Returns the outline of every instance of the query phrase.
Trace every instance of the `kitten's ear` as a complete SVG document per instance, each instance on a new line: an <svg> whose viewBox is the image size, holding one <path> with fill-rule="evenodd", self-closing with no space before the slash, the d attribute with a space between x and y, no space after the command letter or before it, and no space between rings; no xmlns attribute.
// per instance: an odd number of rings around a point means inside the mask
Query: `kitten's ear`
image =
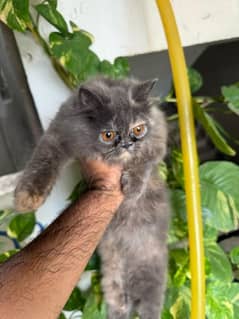
<svg viewBox="0 0 239 319"><path fill-rule="evenodd" d="M89 108L90 107L98 107L103 105L103 104L107 102L103 92L94 88L89 87L85 85L82 85L79 89L79 96L80 104L85 107Z"/></svg>
<svg viewBox="0 0 239 319"><path fill-rule="evenodd" d="M133 100L137 102L141 102L147 100L151 91L158 80L159 79L155 79L151 80L148 80L135 85L132 90L132 96Z"/></svg>

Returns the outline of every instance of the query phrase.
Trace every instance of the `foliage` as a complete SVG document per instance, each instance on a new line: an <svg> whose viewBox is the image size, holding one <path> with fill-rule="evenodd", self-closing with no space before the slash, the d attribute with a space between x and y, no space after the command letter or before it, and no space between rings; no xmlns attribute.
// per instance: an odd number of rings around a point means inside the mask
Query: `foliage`
<svg viewBox="0 0 239 319"><path fill-rule="evenodd" d="M223 86L221 90L222 92L222 94L225 100L228 104L228 106L231 110L233 112L239 115L239 83L235 83L235 84L228 86Z"/></svg>
<svg viewBox="0 0 239 319"><path fill-rule="evenodd" d="M233 157L236 153L234 149L230 146L229 141L233 139L229 135L214 118L213 115L214 112L219 110L218 107L226 106L228 109L228 111L237 115L239 114L239 82L226 86L221 86L221 95L216 97L200 96L193 96L192 98L194 115L195 119L204 129L214 145L222 153ZM201 88L203 84L203 80L199 72L189 67L188 72L190 83L191 92L194 94ZM164 102L170 102L177 103L176 98L172 96L174 92L172 89L167 97L164 98ZM234 142L239 143L235 138ZM175 116L171 117L174 121Z"/></svg>
<svg viewBox="0 0 239 319"><path fill-rule="evenodd" d="M221 248L218 242L219 235L223 233L229 233L234 230L238 229L239 215L238 186L239 166L227 161L212 161L200 165L200 178L204 233L205 261L207 289L206 298L206 313L207 319L224 319L239 318L238 310L239 294L238 272L239 262L239 247L235 247L228 253ZM181 151L173 148L167 167L162 170L169 186L173 211L169 236L169 261L168 284L165 303L162 315L162 319L185 319L190 318L190 279L188 237L184 181ZM222 96L212 97L193 96L194 117L201 124L218 150L227 155L234 156L235 152L228 143L229 136L213 117L215 103L227 106L230 111L238 115L239 103L239 86L238 83L221 87ZM203 84L202 78L197 71L190 69L189 74L190 83L192 94L198 91ZM172 89L170 93L165 99L166 102L176 103Z"/></svg>
<svg viewBox="0 0 239 319"><path fill-rule="evenodd" d="M203 127L206 131L208 135L211 139L215 146L223 153L231 156L235 155L235 151L230 147L225 138L221 133L218 127L216 122L211 115L207 112L196 102L194 102L194 113L195 117L198 121Z"/></svg>
<svg viewBox="0 0 239 319"><path fill-rule="evenodd" d="M7 231L8 236L12 238L15 238L20 242L24 240L32 233L35 226L35 217L34 213L27 213L27 214L15 216L11 221L8 226Z"/></svg>
<svg viewBox="0 0 239 319"><path fill-rule="evenodd" d="M30 22L29 5L29 1L27 0L1 0L0 3L0 20L7 24L9 27L15 30L22 32L26 30Z"/></svg>
<svg viewBox="0 0 239 319"><path fill-rule="evenodd" d="M207 304L206 310L208 319L231 318L237 318L238 314L237 310L239 294L239 284L234 282L236 273L234 271L235 267L239 262L239 251L237 246L228 254L224 252L217 242L219 233L224 232L228 232L238 228L239 208L237 189L239 173L239 166L230 162L222 161L204 163L200 167L200 175L204 232L204 244L206 256ZM174 208L173 215L169 237L170 248L169 263L169 275L167 295L165 306L162 318L166 319L168 318L173 319L190 318L189 312L190 298L189 288L190 284L189 257L187 234L186 212L185 205L185 194L183 189L176 188L171 190L172 206Z"/></svg>
<svg viewBox="0 0 239 319"><path fill-rule="evenodd" d="M239 261L239 247L235 247L228 253L221 248L218 242L218 238L221 233L227 233L238 228L239 219L239 203L238 192L239 166L227 161L214 161L200 165L200 176L204 233L204 242L206 257L207 305L206 310L207 319L239 319L239 285L238 281ZM106 60L101 60L91 49L93 36L86 31L81 29L71 21L67 23L62 15L57 9L57 0L45 0L34 7L38 15L35 21L31 15L28 0L0 0L0 20L7 24L10 28L22 32L30 32L36 40L44 49L56 70L67 85L72 89L92 75L101 74L116 78L128 75L129 67L126 59L119 57L112 63ZM180 150L173 149L168 163L161 163L159 171L163 179L167 181L170 191L172 207L172 219L168 237L169 247L169 264L167 292L162 317L164 319L190 319L190 281L188 235L185 198L182 156ZM235 151L229 144L230 137L213 117L215 103L219 103L227 106L229 111L239 115L239 83L221 87L221 96L216 97L200 96L193 96L194 115L196 120L205 130L217 149L223 153L230 156L235 155ZM78 310L83 313L83 319L106 319L106 310L100 286L100 258L95 252L86 268L91 274L91 285L87 291L82 291L78 286L74 289L59 318L64 319L70 311L73 316ZM13 247L8 252L1 248L0 262L4 262L19 250L32 236L38 226L42 232L43 227L37 222L33 212L23 215L17 215L13 212L0 211L0 222L6 225L6 230L0 231L0 235L5 237L12 242ZM197 93L204 83L200 74L191 67L188 72L192 94ZM47 42L40 34L38 23L39 18L44 19L56 29L50 33ZM73 202L87 189L82 181L76 185L68 200ZM172 89L169 94L163 101L177 103Z"/></svg>
<svg viewBox="0 0 239 319"><path fill-rule="evenodd" d="M46 0L35 6L34 7L38 15L38 19L34 20L31 14L29 0L0 0L0 20L8 25L11 29L23 32L31 32L36 41L42 46L47 54L50 58L54 67L62 79L68 87L73 88L77 86L83 81L93 75L100 74L116 78L127 76L129 71L129 67L127 59L120 57L116 58L113 63L106 60L100 60L96 53L91 50L91 46L93 42L93 36L87 32L79 28L75 23L71 21L67 23L62 15L57 9L57 1L53 0ZM58 31L49 33L48 42L41 36L39 28L39 17L44 19L51 25Z"/></svg>
<svg viewBox="0 0 239 319"><path fill-rule="evenodd" d="M191 92L193 94L199 90L202 86L203 84L203 80L201 74L196 70L192 68L188 68L188 74L190 86Z"/></svg>

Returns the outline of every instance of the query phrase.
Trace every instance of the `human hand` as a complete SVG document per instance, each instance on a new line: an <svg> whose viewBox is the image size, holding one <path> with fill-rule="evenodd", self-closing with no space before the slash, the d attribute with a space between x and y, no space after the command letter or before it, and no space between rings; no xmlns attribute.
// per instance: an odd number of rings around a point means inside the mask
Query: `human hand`
<svg viewBox="0 0 239 319"><path fill-rule="evenodd" d="M81 170L83 175L87 182L90 189L94 189L117 192L121 192L121 185L120 181L122 172L122 167L119 165L110 165L100 160L87 160L81 163Z"/></svg>

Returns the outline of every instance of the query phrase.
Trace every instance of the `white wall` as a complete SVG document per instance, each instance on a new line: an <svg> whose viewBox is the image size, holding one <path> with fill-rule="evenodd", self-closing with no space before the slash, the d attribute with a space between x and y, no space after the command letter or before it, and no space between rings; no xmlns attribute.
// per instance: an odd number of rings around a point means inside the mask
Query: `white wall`
<svg viewBox="0 0 239 319"><path fill-rule="evenodd" d="M239 38L239 4L238 0L171 0L182 41L183 46L187 46L234 38ZM163 34L162 27L156 7L155 0L141 0L145 17L148 39L148 47L152 51L162 50L167 48L165 38ZM138 48L138 50L144 52L144 48Z"/></svg>
<svg viewBox="0 0 239 319"><path fill-rule="evenodd" d="M72 20L77 23L80 27L92 33L95 37L95 41L94 48L100 56L110 60L119 55L126 56L151 52L165 50L167 47L160 19L155 0L119 0L115 1L109 0L58 0L60 12L63 12L67 20ZM239 37L239 4L237 0L171 0L181 35L183 45L185 46L227 39ZM42 28L43 34L48 34L49 27L43 24Z"/></svg>

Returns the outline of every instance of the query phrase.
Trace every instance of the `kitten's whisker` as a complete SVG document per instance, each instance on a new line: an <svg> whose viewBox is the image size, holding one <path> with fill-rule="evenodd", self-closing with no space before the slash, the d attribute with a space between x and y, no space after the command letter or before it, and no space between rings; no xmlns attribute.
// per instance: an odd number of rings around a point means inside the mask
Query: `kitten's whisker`
<svg viewBox="0 0 239 319"><path fill-rule="evenodd" d="M105 159L108 159L110 156L115 150L116 149L112 149L102 154L105 156Z"/></svg>
<svg viewBox="0 0 239 319"><path fill-rule="evenodd" d="M111 149L111 150L104 153L102 154L105 156L107 156L111 154L114 150L115 149Z"/></svg>
<svg viewBox="0 0 239 319"><path fill-rule="evenodd" d="M112 152L114 149L110 149L109 151L103 153L103 155L107 155L107 154Z"/></svg>

